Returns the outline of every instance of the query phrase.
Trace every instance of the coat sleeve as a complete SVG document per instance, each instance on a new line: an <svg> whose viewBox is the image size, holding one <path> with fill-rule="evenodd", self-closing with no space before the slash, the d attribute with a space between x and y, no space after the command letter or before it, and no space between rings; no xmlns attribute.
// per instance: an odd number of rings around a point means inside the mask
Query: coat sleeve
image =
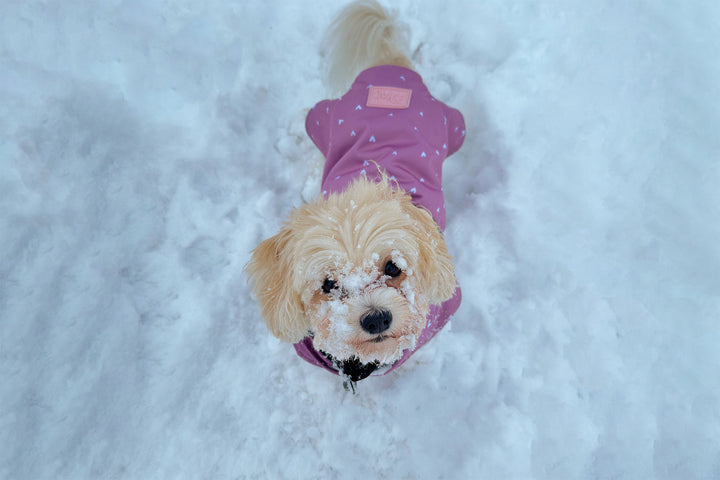
<svg viewBox="0 0 720 480"><path fill-rule="evenodd" d="M324 100L315 105L309 112L306 118L305 126L307 133L319 150L327 157L330 143L330 137L331 119L333 115L334 100Z"/></svg>
<svg viewBox="0 0 720 480"><path fill-rule="evenodd" d="M445 113L447 119L448 133L448 156L459 150L463 143L465 138L465 124L463 116L458 110L448 107Z"/></svg>

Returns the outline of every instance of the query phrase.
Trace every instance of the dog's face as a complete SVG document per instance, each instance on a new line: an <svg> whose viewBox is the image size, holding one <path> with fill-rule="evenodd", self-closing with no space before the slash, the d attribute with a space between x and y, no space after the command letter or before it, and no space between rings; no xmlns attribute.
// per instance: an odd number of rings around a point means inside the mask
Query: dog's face
<svg viewBox="0 0 720 480"><path fill-rule="evenodd" d="M405 349L412 349L425 326L429 305L440 303L452 297L456 286L453 268L442 234L428 212L413 205L408 194L393 188L386 178L377 183L361 177L340 194L335 194L295 210L279 234L262 242L253 253L247 268L264 318L274 335L286 341L296 342L311 334L315 348L329 356L338 364L390 364L399 359Z"/></svg>

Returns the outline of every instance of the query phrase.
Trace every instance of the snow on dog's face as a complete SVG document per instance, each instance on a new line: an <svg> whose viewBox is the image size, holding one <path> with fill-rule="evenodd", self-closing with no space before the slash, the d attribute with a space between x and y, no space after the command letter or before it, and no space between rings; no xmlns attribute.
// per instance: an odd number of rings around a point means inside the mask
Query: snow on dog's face
<svg viewBox="0 0 720 480"><path fill-rule="evenodd" d="M411 203L410 196L394 188L385 177L377 184L361 176L343 192L296 209L279 234L262 242L253 253L248 270L264 319L275 336L295 343L312 334L314 347L340 362L356 357L362 363L390 364L399 359L405 349L412 349L425 326L429 305L442 303L453 295L456 286L453 268L442 234L429 213Z"/></svg>
<svg viewBox="0 0 720 480"><path fill-rule="evenodd" d="M316 348L339 360L357 357L363 363L389 364L398 359L404 349L414 349L416 340L424 327L428 308L426 296L417 292L417 278L399 251L395 250L382 256L375 254L360 266L347 263L334 262L316 271L320 274L303 293L302 298L314 337L313 343Z"/></svg>

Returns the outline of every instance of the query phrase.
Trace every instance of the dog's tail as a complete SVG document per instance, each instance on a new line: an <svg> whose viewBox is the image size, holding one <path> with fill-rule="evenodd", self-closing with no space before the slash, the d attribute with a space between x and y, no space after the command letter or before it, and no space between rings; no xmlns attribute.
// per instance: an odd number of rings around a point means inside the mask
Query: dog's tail
<svg viewBox="0 0 720 480"><path fill-rule="evenodd" d="M343 94L360 72L373 66L389 64L412 68L408 53L407 26L398 22L376 0L358 0L345 7L338 15L326 32L323 43L325 47L326 81L332 94Z"/></svg>

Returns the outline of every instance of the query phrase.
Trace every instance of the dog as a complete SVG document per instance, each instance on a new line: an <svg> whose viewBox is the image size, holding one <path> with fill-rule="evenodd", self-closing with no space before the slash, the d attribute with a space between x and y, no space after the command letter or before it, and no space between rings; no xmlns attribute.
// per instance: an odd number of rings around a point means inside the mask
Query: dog
<svg viewBox="0 0 720 480"><path fill-rule="evenodd" d="M246 268L264 319L272 333L279 339L293 343L298 355L309 362L344 377L346 388L371 375L385 374L398 368L413 352L430 340L459 308L461 293L444 237L445 213L441 179L443 159L460 149L466 135L463 114L431 96L407 54L407 31L373 0L353 2L341 12L325 34L328 84L335 92L351 86L340 98L318 102L306 116L306 132L326 159L319 198L294 210L278 234L261 242L253 252Z"/></svg>

